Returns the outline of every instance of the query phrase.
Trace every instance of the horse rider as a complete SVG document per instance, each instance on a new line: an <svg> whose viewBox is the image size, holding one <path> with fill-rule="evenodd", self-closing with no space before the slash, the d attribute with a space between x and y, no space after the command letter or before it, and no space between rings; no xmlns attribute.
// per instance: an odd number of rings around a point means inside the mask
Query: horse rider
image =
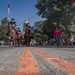
<svg viewBox="0 0 75 75"><path fill-rule="evenodd" d="M17 33L17 45L20 46L21 44L21 31L19 27L18 26Z"/></svg>
<svg viewBox="0 0 75 75"><path fill-rule="evenodd" d="M31 28L28 21L26 20L24 24L24 29L25 33L24 37L25 39L25 43L28 47L30 45L31 37L32 37L32 33Z"/></svg>
<svg viewBox="0 0 75 75"><path fill-rule="evenodd" d="M6 35L9 36L10 30L11 32L11 27L15 30L16 30L15 27L16 27L16 23L14 18L13 17L9 23L8 21L8 30Z"/></svg>
<svg viewBox="0 0 75 75"><path fill-rule="evenodd" d="M20 34L21 34L21 31L19 27L18 28L17 33Z"/></svg>
<svg viewBox="0 0 75 75"><path fill-rule="evenodd" d="M9 46L11 42L13 42L13 46L17 46L17 32L15 28L16 26L16 22L14 20L16 19L12 18L10 22L8 22L8 28L7 35L9 39Z"/></svg>
<svg viewBox="0 0 75 75"><path fill-rule="evenodd" d="M26 29L27 28L31 28L31 26L30 26L28 21L26 20L24 24L24 28Z"/></svg>
<svg viewBox="0 0 75 75"><path fill-rule="evenodd" d="M16 24L15 19L13 18L12 18L10 23L15 30Z"/></svg>
<svg viewBox="0 0 75 75"><path fill-rule="evenodd" d="M21 31L19 27L18 26L17 34L21 39L22 36Z"/></svg>

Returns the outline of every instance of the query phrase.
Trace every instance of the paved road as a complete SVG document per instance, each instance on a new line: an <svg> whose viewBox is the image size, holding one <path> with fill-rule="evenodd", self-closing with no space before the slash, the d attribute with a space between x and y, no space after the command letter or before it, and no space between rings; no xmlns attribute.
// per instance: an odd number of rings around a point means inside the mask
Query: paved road
<svg viewBox="0 0 75 75"><path fill-rule="evenodd" d="M18 65L19 55L20 57L24 49L22 47L16 48L11 48L7 47L3 46L5 47L0 47L0 73L4 74L1 72L9 72L9 75L12 75L15 71L16 70L17 70ZM8 74L7 73L7 75L8 75Z"/></svg>
<svg viewBox="0 0 75 75"><path fill-rule="evenodd" d="M61 48L46 46L30 47L18 47L10 48L6 46L2 47L4 46L0 47L0 75L75 75L75 48L73 47L59 47Z"/></svg>
<svg viewBox="0 0 75 75"><path fill-rule="evenodd" d="M51 47L46 48L42 48L36 47L36 48L41 50L42 51L46 53L51 54L55 56L66 60L71 62L75 64L75 48L73 47L68 47L70 48L66 47L61 47L59 48L55 47L49 48Z"/></svg>

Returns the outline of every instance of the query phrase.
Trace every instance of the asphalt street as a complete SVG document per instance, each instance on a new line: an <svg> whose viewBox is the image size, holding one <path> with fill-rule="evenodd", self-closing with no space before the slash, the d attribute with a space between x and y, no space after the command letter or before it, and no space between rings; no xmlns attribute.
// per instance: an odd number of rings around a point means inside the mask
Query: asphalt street
<svg viewBox="0 0 75 75"><path fill-rule="evenodd" d="M10 48L7 46L1 46L0 49L0 75L75 75L75 47L67 47L69 46L63 47L59 47L59 48L52 46L42 46L26 47L16 47Z"/></svg>
<svg viewBox="0 0 75 75"><path fill-rule="evenodd" d="M0 73L7 71L9 71L8 75L12 75L17 69L18 65L19 55L20 57L23 51L25 49L21 47L17 48L14 48L4 47L0 47Z"/></svg>

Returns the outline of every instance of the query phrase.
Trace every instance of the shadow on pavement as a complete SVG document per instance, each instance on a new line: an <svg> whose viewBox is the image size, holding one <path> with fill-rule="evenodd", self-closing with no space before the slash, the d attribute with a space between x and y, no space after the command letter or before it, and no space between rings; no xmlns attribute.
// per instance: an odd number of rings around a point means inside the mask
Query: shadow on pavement
<svg viewBox="0 0 75 75"><path fill-rule="evenodd" d="M75 48L75 46L61 46L59 47L55 46L51 45L53 46L45 45L40 45L28 46L24 46L26 45L22 46L10 47L7 45L2 45L4 46L0 46L0 48L12 48L25 47L32 47L45 48Z"/></svg>
<svg viewBox="0 0 75 75"><path fill-rule="evenodd" d="M34 47L45 48L75 48L75 46L61 46L59 47L55 46L43 45L45 46L41 45L33 45L35 46L31 46L29 47Z"/></svg>

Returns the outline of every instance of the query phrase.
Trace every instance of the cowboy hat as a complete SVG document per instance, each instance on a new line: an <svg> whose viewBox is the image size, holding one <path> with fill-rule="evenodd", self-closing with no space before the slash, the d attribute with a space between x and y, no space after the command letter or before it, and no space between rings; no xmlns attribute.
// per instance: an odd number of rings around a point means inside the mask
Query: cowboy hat
<svg viewBox="0 0 75 75"><path fill-rule="evenodd" d="M13 17L11 20L15 20Z"/></svg>

